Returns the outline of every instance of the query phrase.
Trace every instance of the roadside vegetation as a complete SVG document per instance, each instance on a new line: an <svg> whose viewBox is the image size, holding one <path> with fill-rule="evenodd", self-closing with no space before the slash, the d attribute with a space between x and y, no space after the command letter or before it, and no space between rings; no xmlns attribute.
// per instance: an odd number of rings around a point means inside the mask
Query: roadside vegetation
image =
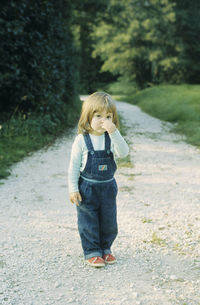
<svg viewBox="0 0 200 305"><path fill-rule="evenodd" d="M125 101L137 105L144 111L162 120L174 123L173 131L185 135L188 143L200 147L200 85L161 85L147 88L143 90L138 90L127 81L122 79L117 82L110 85L107 89L115 98L115 99Z"/></svg>
<svg viewBox="0 0 200 305"><path fill-rule="evenodd" d="M10 169L13 164L21 160L32 152L33 152L39 149L47 147L51 144L60 136L69 132L69 128L73 126L75 122L77 122L79 110L81 103L78 99L75 107L74 105L73 109L68 108L63 114L62 118L54 120L48 115L37 115L33 114L28 118L24 115L18 115L13 117L9 120L0 125L0 179L8 177L10 174Z"/></svg>
<svg viewBox="0 0 200 305"><path fill-rule="evenodd" d="M0 34L1 44L0 49L1 57L0 64L1 68L0 79L0 178L6 178L10 172L9 168L14 163L20 160L30 152L49 144L68 127L73 124L78 113L79 102L77 81L78 77L77 56L76 50L70 28L72 21L70 13L74 9L70 1L66 0L62 3L55 3L52 1L43 2L30 0L27 4L26 0L19 1L13 0L6 3L2 4L0 21L1 25ZM63 6L68 8L63 11Z"/></svg>

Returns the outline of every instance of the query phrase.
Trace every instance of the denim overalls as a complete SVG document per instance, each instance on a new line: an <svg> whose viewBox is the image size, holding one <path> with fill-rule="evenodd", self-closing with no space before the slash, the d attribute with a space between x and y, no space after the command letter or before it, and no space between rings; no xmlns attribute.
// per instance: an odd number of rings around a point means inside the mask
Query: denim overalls
<svg viewBox="0 0 200 305"><path fill-rule="evenodd" d="M83 201L77 206L78 218L78 228L84 253L85 259L88 259L95 256L102 256L111 253L110 249L113 242L117 235L117 218L116 207L117 185L114 176L116 169L116 164L114 160L113 154L110 150L110 138L107 132L105 132L105 150L94 150L89 134L84 135L84 139L88 150L88 156L86 165L84 169L80 174L79 183L79 190Z"/></svg>

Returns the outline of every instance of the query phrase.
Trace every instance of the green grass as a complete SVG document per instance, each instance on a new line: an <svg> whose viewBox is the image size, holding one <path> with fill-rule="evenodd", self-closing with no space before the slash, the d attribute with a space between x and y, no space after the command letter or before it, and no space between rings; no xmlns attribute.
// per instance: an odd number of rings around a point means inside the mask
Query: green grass
<svg viewBox="0 0 200 305"><path fill-rule="evenodd" d="M165 247L166 245L166 240L163 239L158 236L156 232L153 232L152 235L152 239L148 241L149 240L143 240L144 243L151 243L158 246Z"/></svg>
<svg viewBox="0 0 200 305"><path fill-rule="evenodd" d="M152 240L150 242L153 244L161 246L165 246L166 244L165 240L159 237L158 236L156 232L153 232L152 236Z"/></svg>
<svg viewBox="0 0 200 305"><path fill-rule="evenodd" d="M187 142L200 147L200 85L162 85L149 88L137 92L133 84L131 88L130 83L125 86L121 80L115 84L111 84L108 90L117 100L122 100L139 106L144 111L162 120L174 123L173 131L185 135Z"/></svg>
<svg viewBox="0 0 200 305"><path fill-rule="evenodd" d="M55 138L55 137L48 135L44 137L37 135L31 139L29 136L26 136L20 135L16 137L5 138L1 139L0 148L0 179L8 177L10 174L10 166L24 158L29 153L39 149L52 142Z"/></svg>
<svg viewBox="0 0 200 305"><path fill-rule="evenodd" d="M152 223L152 219L150 219L145 217L143 218L142 219L142 223Z"/></svg>
<svg viewBox="0 0 200 305"><path fill-rule="evenodd" d="M66 108L66 113L63 113L63 118L56 117L54 121L49 115L43 116L32 114L28 119L23 116L16 116L7 121L2 121L0 124L0 179L6 179L10 174L10 169L13 164L21 160L28 155L33 152L42 148L47 147L53 143L56 139L64 133L66 134L70 127L74 126L78 119L80 104L80 100L73 109Z"/></svg>
<svg viewBox="0 0 200 305"><path fill-rule="evenodd" d="M125 97L126 97L131 94L132 95L136 93L137 91L136 87L134 83L132 83L125 78L120 77L117 82L112 83L107 86L107 91L113 95L118 96L121 98L124 96Z"/></svg>

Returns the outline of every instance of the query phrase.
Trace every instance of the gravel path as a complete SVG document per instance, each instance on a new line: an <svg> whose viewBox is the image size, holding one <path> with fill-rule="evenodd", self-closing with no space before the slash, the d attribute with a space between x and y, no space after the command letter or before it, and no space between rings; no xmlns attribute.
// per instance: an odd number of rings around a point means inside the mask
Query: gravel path
<svg viewBox="0 0 200 305"><path fill-rule="evenodd" d="M69 203L66 179L71 147L75 131L70 136L60 139L51 148L37 152L15 166L9 179L0 185L1 223L0 241L2 252L0 257L1 279L0 304L5 305L96 305L196 305L200 305L200 271L199 267L200 217L199 211L200 201L200 154L198 150L182 141L178 136L170 133L171 126L142 112L135 106L118 102L117 107L126 122L133 166L119 168L116 177L119 186L118 203L118 214L119 234L112 249L118 260L118 264L100 269L94 269L84 264L77 228L75 207Z"/></svg>

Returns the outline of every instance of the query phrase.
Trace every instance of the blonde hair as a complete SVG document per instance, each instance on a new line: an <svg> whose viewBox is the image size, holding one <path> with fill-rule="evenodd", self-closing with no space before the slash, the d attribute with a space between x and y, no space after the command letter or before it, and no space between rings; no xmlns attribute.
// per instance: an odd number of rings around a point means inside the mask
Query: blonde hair
<svg viewBox="0 0 200 305"><path fill-rule="evenodd" d="M119 125L119 121L116 107L114 102L112 98L109 94L102 92L96 92L92 94L83 102L81 114L78 125L78 134L82 134L89 133L92 131L91 125L91 121L95 112L99 112L106 111L108 114L109 112L113 114L113 122L116 126L118 129Z"/></svg>

